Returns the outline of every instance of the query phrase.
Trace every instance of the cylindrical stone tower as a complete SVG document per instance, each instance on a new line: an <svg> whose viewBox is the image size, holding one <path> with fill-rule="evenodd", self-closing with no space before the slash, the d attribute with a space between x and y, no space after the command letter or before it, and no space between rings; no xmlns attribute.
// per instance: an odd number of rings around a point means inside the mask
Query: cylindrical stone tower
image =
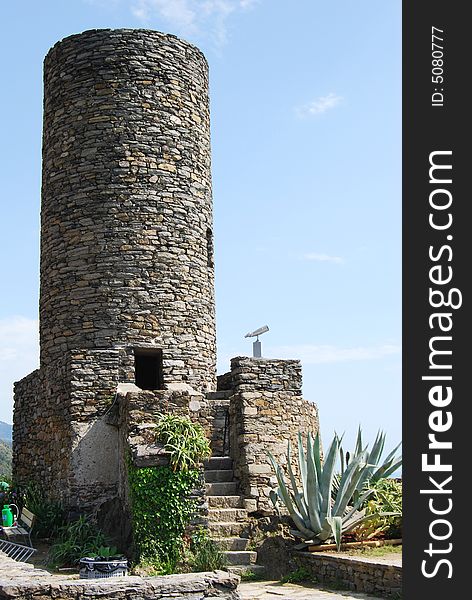
<svg viewBox="0 0 472 600"><path fill-rule="evenodd" d="M122 353L120 380L133 380L136 356L144 356L140 387L155 389L170 383L187 383L201 391L214 389L216 373L214 286L208 75L207 61L197 48L171 35L148 30L92 30L63 39L51 49L45 60L42 204L40 322L41 365L46 367L68 352L86 349L115 349ZM145 359L158 360L160 354L159 381L150 383Z"/></svg>

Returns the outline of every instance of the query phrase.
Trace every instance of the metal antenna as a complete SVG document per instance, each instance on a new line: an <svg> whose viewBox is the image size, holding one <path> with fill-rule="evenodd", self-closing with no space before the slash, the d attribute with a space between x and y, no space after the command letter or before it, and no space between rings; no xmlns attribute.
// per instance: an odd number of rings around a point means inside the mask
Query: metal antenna
<svg viewBox="0 0 472 600"><path fill-rule="evenodd" d="M253 343L253 358L262 358L262 354L261 343L258 336L268 331L269 331L269 327L266 325L256 329L256 330L245 335L245 338L252 337L256 337L256 339Z"/></svg>

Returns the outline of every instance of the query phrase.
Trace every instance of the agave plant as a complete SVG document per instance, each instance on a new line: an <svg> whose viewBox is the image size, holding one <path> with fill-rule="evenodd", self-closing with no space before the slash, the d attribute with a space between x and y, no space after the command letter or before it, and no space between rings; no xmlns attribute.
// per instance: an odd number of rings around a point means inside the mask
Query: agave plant
<svg viewBox="0 0 472 600"><path fill-rule="evenodd" d="M340 478L337 492L333 497L333 488L337 459L339 455L341 441L336 433L323 462L321 458L320 438L318 434L314 437L309 433L307 437L307 449L305 454L301 433L298 437L298 461L302 487L300 490L291 465L291 449L289 441L287 453L287 470L291 485L291 491L286 483L283 468L279 466L273 456L269 454L270 461L275 471L279 487L270 494L274 506L280 499L289 512L297 530L292 533L304 541L303 546L309 544L317 545L325 542L333 537L339 551L342 534L350 531L360 524L378 515L367 515L360 508L373 492L372 488L365 490L351 503L355 491L358 487L361 480L366 480L366 474L371 467L367 460L367 451L357 452L345 468Z"/></svg>
<svg viewBox="0 0 472 600"><path fill-rule="evenodd" d="M368 465L364 471L353 494L354 501L364 490L372 487L383 478L387 478L395 472L402 464L402 456L395 456L397 451L401 445L401 441L382 462L382 456L385 444L386 434L379 430L371 450L368 452L368 444L363 448L362 433L361 429L359 426L354 454L345 452L340 445L339 451L341 467L340 473L335 475L333 486L333 492L335 495L338 489L340 480L349 463L358 456L366 454L366 461Z"/></svg>

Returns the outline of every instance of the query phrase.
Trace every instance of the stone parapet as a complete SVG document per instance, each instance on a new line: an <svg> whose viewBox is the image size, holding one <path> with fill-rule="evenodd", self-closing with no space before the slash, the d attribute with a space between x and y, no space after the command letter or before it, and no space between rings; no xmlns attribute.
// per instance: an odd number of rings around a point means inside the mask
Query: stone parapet
<svg viewBox="0 0 472 600"><path fill-rule="evenodd" d="M267 456L269 451L281 465L286 462L287 443L297 444L298 433L317 432L319 428L318 412L315 404L302 398L301 383L301 363L295 360L273 360L238 357L231 360L231 370L233 386L233 394L230 401L231 454L233 458L235 475L240 481L242 493L249 499L255 500L253 510L265 514L272 514L273 506L269 499L270 490L276 486L276 479Z"/></svg>
<svg viewBox="0 0 472 600"><path fill-rule="evenodd" d="M149 30L107 29L88 31L62 39L49 51L44 63L44 104L41 239L40 335L41 366L76 348L90 349L131 348L129 365L123 367L133 374L133 347L153 346L162 352L163 384L183 380L202 392L216 388L216 367L212 206L208 80L208 65L201 51L175 36Z"/></svg>
<svg viewBox="0 0 472 600"><path fill-rule="evenodd" d="M194 600L208 598L219 598L223 600L240 600L241 597L237 590L240 577L227 572L219 571L162 576L158 577L140 577L134 576L87 580L73 579L52 575L29 564L16 562L0 552L0 599L5 600L46 600L50 598L56 600L76 600L83 597L89 600L170 600Z"/></svg>
<svg viewBox="0 0 472 600"><path fill-rule="evenodd" d="M35 482L43 487L54 497L61 498L68 485L70 474L70 458L72 443L72 436L70 426L70 377L70 366L67 356L62 356L49 367L35 371L14 384L13 445L13 476L16 483L22 485Z"/></svg>
<svg viewBox="0 0 472 600"><path fill-rule="evenodd" d="M334 584L353 591L373 594L384 597L401 598L402 582L402 567L398 564L394 564L378 560L328 554L324 552L315 553L303 552L291 552L291 562L295 568L303 568L308 571L315 581L329 586Z"/></svg>

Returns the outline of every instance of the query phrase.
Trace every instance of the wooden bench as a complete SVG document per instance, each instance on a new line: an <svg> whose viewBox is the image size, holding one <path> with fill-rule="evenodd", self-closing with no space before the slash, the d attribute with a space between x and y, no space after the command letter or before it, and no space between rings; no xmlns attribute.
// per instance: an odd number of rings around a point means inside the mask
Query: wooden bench
<svg viewBox="0 0 472 600"><path fill-rule="evenodd" d="M3 527L2 531L7 541L18 536L28 538L28 543L29 547L32 547L31 538L31 531L34 525L35 515L24 506L17 520L18 525L9 527Z"/></svg>

